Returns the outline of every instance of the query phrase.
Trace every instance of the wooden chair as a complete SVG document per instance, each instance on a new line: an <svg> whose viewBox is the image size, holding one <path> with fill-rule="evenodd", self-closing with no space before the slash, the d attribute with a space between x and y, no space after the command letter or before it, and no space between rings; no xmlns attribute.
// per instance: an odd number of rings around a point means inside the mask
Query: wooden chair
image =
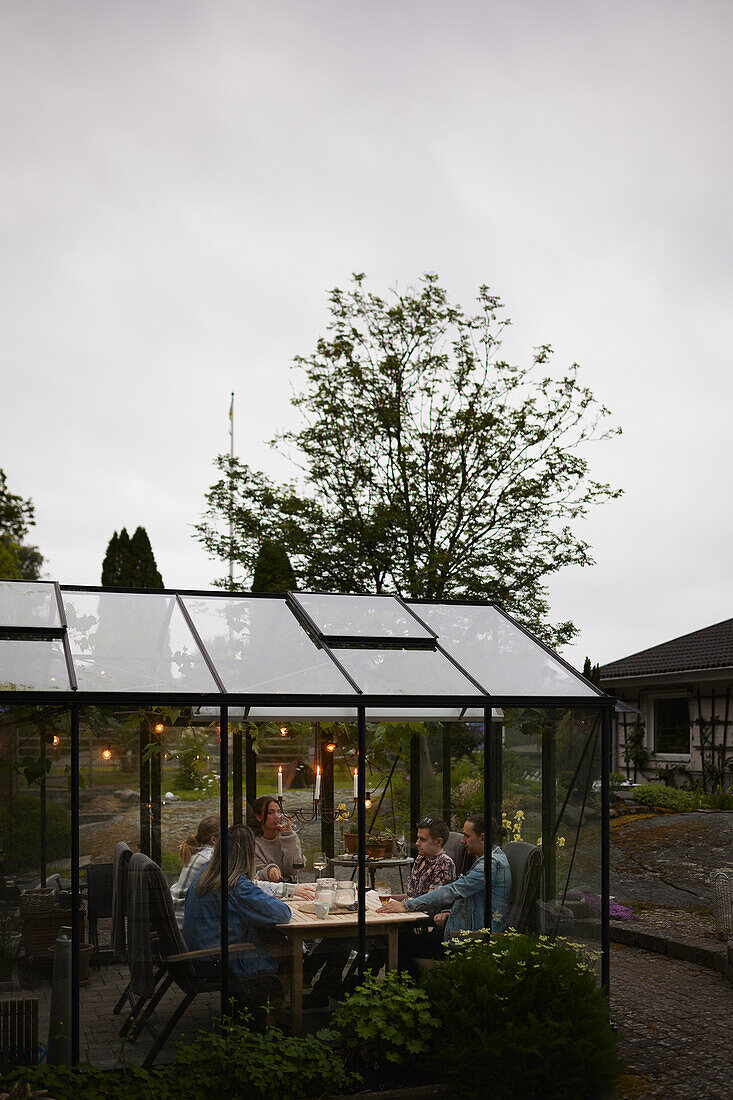
<svg viewBox="0 0 733 1100"><path fill-rule="evenodd" d="M176 920L168 883L160 868L145 856L138 854L132 857L128 879L128 924L130 936L131 987L147 998L135 1015L130 1031L130 1039L134 1040L171 987L175 985L184 995L155 1040L143 1063L145 1068L151 1068L174 1029L196 996L202 993L217 992L221 990L221 947L189 951ZM275 1005L283 1002L282 987L275 975L259 975L246 979L230 972L228 985L232 995L239 1000L248 999L253 1003L258 996ZM148 934L152 932L157 938L157 949L165 969L163 978L156 985L152 967L152 958L147 952L142 921L146 911L149 917ZM251 943L229 944L229 956L255 950ZM133 898L130 891L136 891L140 896Z"/></svg>

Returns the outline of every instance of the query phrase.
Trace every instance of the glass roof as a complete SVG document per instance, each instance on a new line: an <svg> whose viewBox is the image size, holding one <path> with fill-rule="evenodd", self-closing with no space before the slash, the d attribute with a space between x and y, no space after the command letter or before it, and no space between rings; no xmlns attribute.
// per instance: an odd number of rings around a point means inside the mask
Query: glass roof
<svg viewBox="0 0 733 1100"><path fill-rule="evenodd" d="M291 598L305 611L323 637L336 638L370 638L388 640L396 639L401 640L417 639L429 642L433 636L405 608L395 596L335 595L331 594L293 593Z"/></svg>
<svg viewBox="0 0 733 1100"><path fill-rule="evenodd" d="M419 603L414 605L423 620L434 629L439 638L439 643L468 673L476 678L491 695L587 696L593 698L599 694L576 673L493 606L460 604L435 604Z"/></svg>
<svg viewBox="0 0 733 1100"><path fill-rule="evenodd" d="M182 598L196 629L226 688L231 692L354 694L354 689L325 651L318 648L282 599L234 597L199 597L187 596Z"/></svg>
<svg viewBox="0 0 733 1100"><path fill-rule="evenodd" d="M0 640L0 690L9 691L48 691L69 690L69 681L62 641L55 639L47 640L26 639L22 640Z"/></svg>
<svg viewBox="0 0 733 1100"><path fill-rule="evenodd" d="M474 684L442 654L433 650L375 649L339 649L338 656L345 668L358 684L364 694L385 695L477 695L477 690Z"/></svg>
<svg viewBox="0 0 733 1100"><path fill-rule="evenodd" d="M371 707L375 717L412 714L453 720L481 715L491 700L532 698L538 700L606 698L576 672L491 604L411 602L417 620L396 597L293 593L260 597L250 594L146 592L60 587L67 628L60 617L53 583L4 581L0 583L0 692L71 691L75 673L80 694L139 695L206 696L253 696L252 718L341 714L352 716L360 702ZM41 640L44 627L60 636Z"/></svg>
<svg viewBox="0 0 733 1100"><path fill-rule="evenodd" d="M107 591L64 591L63 596L72 656L80 691L144 691L218 692L218 687L191 633L174 595L153 592L139 593Z"/></svg>
<svg viewBox="0 0 733 1100"><path fill-rule="evenodd" d="M31 628L46 627L60 628L61 624L54 585L50 582L0 581L0 627L27 627Z"/></svg>

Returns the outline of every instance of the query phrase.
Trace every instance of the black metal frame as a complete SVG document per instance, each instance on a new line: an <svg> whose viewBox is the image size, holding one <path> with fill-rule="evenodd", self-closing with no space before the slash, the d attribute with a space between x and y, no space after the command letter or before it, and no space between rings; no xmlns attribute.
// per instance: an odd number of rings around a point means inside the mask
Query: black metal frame
<svg viewBox="0 0 733 1100"><path fill-rule="evenodd" d="M228 715L230 707L308 707L319 712L334 707L356 709L358 733L358 974L363 975L366 952L366 771L366 724L369 710L390 708L396 712L431 709L442 711L457 709L483 710L484 734L484 816L490 831L493 796L492 708L541 707L554 710L574 707L599 708L602 713L601 738L602 767L601 782L601 906L602 984L609 989L610 934L609 929L609 828L610 730L614 699L608 697L494 603L486 600L413 600L411 603L453 604L492 607L594 691L592 696L491 696L456 660L445 654L478 689L480 696L456 695L421 696L364 695L354 683L356 695L228 693L218 675L213 676L220 692L90 692L77 689L67 636L64 645L69 673L70 691L26 692L0 691L0 705L69 705L71 710L72 944L72 1061L79 1061L79 1028L78 917L80 905L79 876L79 714L86 705L108 706L161 705L219 706L220 716L220 801L222 876L228 878L227 827L228 821ZM289 594L235 593L194 590L162 590L153 594L178 597L186 595L228 599L236 596L288 600ZM221 1011L228 1009L228 905L221 905L222 976ZM485 862L485 913L491 914L491 847L489 834L489 852ZM61 609L60 591L110 591L96 586L54 585ZM251 788L251 748L247 734L246 755L247 793ZM211 670L210 658L195 629L192 634ZM144 589L113 589L120 593L152 593ZM48 630L25 628L19 633L49 634ZM320 642L321 646L341 668L328 646ZM55 636L64 638L66 623Z"/></svg>

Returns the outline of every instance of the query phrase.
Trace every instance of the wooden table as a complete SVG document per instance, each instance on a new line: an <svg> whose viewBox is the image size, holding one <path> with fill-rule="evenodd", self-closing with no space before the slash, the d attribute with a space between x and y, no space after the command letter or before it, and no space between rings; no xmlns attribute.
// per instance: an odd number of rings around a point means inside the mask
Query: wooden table
<svg viewBox="0 0 733 1100"><path fill-rule="evenodd" d="M299 908L298 899L288 899L292 915L290 923L276 925L277 929L287 938L290 950L291 972L291 1005L293 1034L299 1035L302 1030L303 977L303 941L308 939L355 938L358 934L358 913L333 911L326 919L319 919ZM388 936L388 953L387 970L396 969L398 960L398 935L401 928L427 923L430 919L429 914L416 912L406 913L383 913L378 911L368 910L366 914L367 935L383 934Z"/></svg>

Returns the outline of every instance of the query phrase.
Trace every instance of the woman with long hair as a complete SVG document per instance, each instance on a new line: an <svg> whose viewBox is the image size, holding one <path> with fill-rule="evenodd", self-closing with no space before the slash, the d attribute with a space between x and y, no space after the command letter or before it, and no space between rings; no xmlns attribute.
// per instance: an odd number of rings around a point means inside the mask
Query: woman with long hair
<svg viewBox="0 0 733 1100"><path fill-rule="evenodd" d="M190 833L180 845L179 851L182 865L182 869L178 880L171 888L175 916L179 927L183 927L186 894L194 878L210 862L220 831L219 815L208 815L200 821L195 835Z"/></svg>
<svg viewBox="0 0 733 1100"><path fill-rule="evenodd" d="M290 922L291 910L284 902L257 887L253 882L255 855L255 839L250 827L234 824L228 831L228 887L229 943L252 943L253 951L231 953L229 961L230 971L245 977L276 973L278 964L263 945L256 930ZM221 894L222 884L220 840L217 840L211 860L193 881L186 898L183 933L189 951L220 946Z"/></svg>
<svg viewBox="0 0 733 1100"><path fill-rule="evenodd" d="M292 818L283 815L277 797L264 795L258 798L252 805L248 816L249 824L255 836L255 864L257 878L273 882L279 882L283 880L295 880L295 867L302 864L302 852L299 838L292 828Z"/></svg>

